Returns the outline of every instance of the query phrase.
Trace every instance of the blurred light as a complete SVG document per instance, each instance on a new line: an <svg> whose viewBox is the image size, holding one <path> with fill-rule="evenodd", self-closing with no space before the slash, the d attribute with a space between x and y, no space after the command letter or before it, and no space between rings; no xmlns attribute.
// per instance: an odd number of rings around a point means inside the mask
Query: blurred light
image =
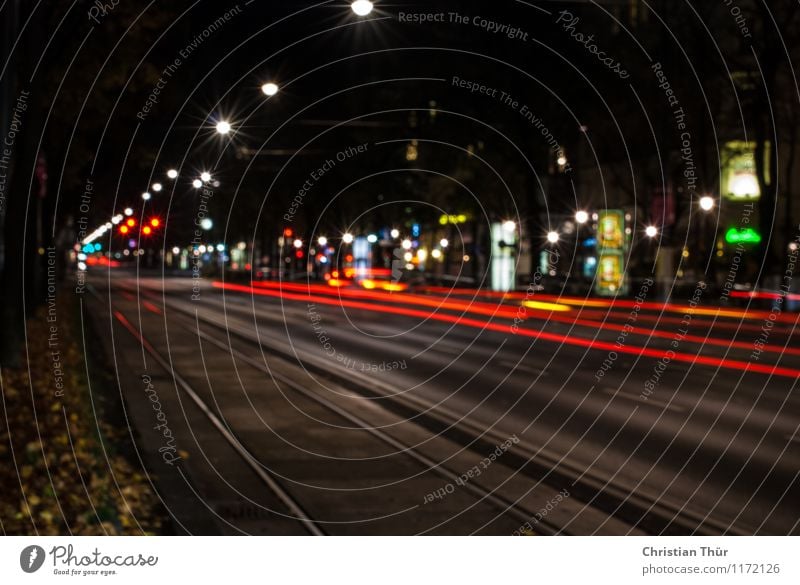
<svg viewBox="0 0 800 585"><path fill-rule="evenodd" d="M173 247L172 251L174 255L180 254L180 248L176 246L177 247Z"/></svg>
<svg viewBox="0 0 800 585"><path fill-rule="evenodd" d="M407 252L404 254L404 258L406 262L410 262L413 258L413 254L411 252Z"/></svg>
<svg viewBox="0 0 800 585"><path fill-rule="evenodd" d="M420 262L424 262L427 258L427 251L424 249L419 249L417 252L417 256Z"/></svg>
<svg viewBox="0 0 800 585"><path fill-rule="evenodd" d="M437 249L433 249L435 250L432 250L431 255L434 259L438 259L442 257L442 253L441 250Z"/></svg>
<svg viewBox="0 0 800 585"><path fill-rule="evenodd" d="M527 308L548 311L567 312L571 310L570 307L562 304L554 303L550 303L538 301L525 301L521 304Z"/></svg>
<svg viewBox="0 0 800 585"><path fill-rule="evenodd" d="M154 192L158 192L162 191L163 187L164 186L160 183L156 182L151 187L151 188Z"/></svg>
<svg viewBox="0 0 800 585"><path fill-rule="evenodd" d="M295 239L293 243L294 247L298 249L301 248L302 248L303 244L302 240L300 239Z"/></svg>
<svg viewBox="0 0 800 585"><path fill-rule="evenodd" d="M652 226L647 226L645 230L645 235L650 238L652 238L656 237L658 233L658 229L654 226L650 225Z"/></svg>
<svg viewBox="0 0 800 585"><path fill-rule="evenodd" d="M563 167L564 166L567 164L567 160L565 156L563 155L562 155L557 158L557 163L558 165Z"/></svg>
<svg viewBox="0 0 800 585"><path fill-rule="evenodd" d="M160 220L157 218L153 218L152 220L151 218L150 225L153 227L158 227L160 224Z"/></svg>
<svg viewBox="0 0 800 585"><path fill-rule="evenodd" d="M136 225L136 220L133 218L129 218L126 222L127 226L132 227Z"/></svg>
<svg viewBox="0 0 800 585"><path fill-rule="evenodd" d="M209 172L203 171L200 176L201 181L205 182L209 182L211 180L211 176Z"/></svg>
<svg viewBox="0 0 800 585"><path fill-rule="evenodd" d="M148 192L143 192L141 198L146 201L151 199L151 194Z"/></svg>
<svg viewBox="0 0 800 585"><path fill-rule="evenodd" d="M347 244L348 244L352 243L354 239L353 235L349 233L345 233L342 238L343 242Z"/></svg>
<svg viewBox="0 0 800 585"><path fill-rule="evenodd" d="M202 229L206 230L210 230L213 226L213 221L209 218L205 218L201 221L200 225Z"/></svg>
<svg viewBox="0 0 800 585"><path fill-rule="evenodd" d="M119 232L124 235L124 234L128 234L129 230L128 226L124 225L122 225L121 227L120 225Z"/></svg>
<svg viewBox="0 0 800 585"><path fill-rule="evenodd" d="M150 235L152 232L152 230L150 226L144 226L142 229L143 234L146 235Z"/></svg>
<svg viewBox="0 0 800 585"><path fill-rule="evenodd" d="M171 179L175 179L179 176L177 170L173 169L169 169L167 172L167 177Z"/></svg>
<svg viewBox="0 0 800 585"><path fill-rule="evenodd" d="M368 0L356 0L351 4L351 8L354 13L359 16L365 16L369 14L373 9L373 3Z"/></svg>
<svg viewBox="0 0 800 585"><path fill-rule="evenodd" d="M412 242L408 239L404 239L401 244L402 248L406 250L409 250L412 246Z"/></svg>
<svg viewBox="0 0 800 585"><path fill-rule="evenodd" d="M550 231L547 235L547 241L553 244L557 243L558 242L560 238L558 233L554 231Z"/></svg>
<svg viewBox="0 0 800 585"><path fill-rule="evenodd" d="M444 238L440 240L440 246L443 248L447 248L449 245L449 241L445 238Z"/></svg>
<svg viewBox="0 0 800 585"><path fill-rule="evenodd" d="M231 129L231 125L228 121L220 120L216 125L216 132L222 135L225 135L229 133Z"/></svg>
<svg viewBox="0 0 800 585"><path fill-rule="evenodd" d="M77 256L78 260L83 261L84 261L87 259L87 255L84 253L79 253Z"/></svg>
<svg viewBox="0 0 800 585"><path fill-rule="evenodd" d="M82 271L85 271L87 267L85 263L83 262L79 262L78 265L78 269Z"/></svg>
<svg viewBox="0 0 800 585"><path fill-rule="evenodd" d="M398 229L392 229L390 233L391 237L396 239L397 238L399 237L400 233Z"/></svg>
<svg viewBox="0 0 800 585"><path fill-rule="evenodd" d="M268 96L272 96L276 94L279 89L275 83L269 82L262 85L261 89L264 94Z"/></svg>
<svg viewBox="0 0 800 585"><path fill-rule="evenodd" d="M739 175L731 181L731 190L734 196L741 197L745 197L757 194L759 193L759 186L755 176L751 174Z"/></svg>
<svg viewBox="0 0 800 585"><path fill-rule="evenodd" d="M709 196L704 196L700 198L699 204L702 210L707 211L711 211L714 207L714 199Z"/></svg>
<svg viewBox="0 0 800 585"><path fill-rule="evenodd" d="M101 231L105 232L106 231L112 228L114 224L112 222L108 222L101 227Z"/></svg>
<svg viewBox="0 0 800 585"><path fill-rule="evenodd" d="M586 211L580 210L578 211L577 211L575 215L575 219L578 224L584 224L588 221L589 217L589 215Z"/></svg>
<svg viewBox="0 0 800 585"><path fill-rule="evenodd" d="M198 251L201 253L205 253L207 249L205 245L201 245L198 247Z"/></svg>
<svg viewBox="0 0 800 585"><path fill-rule="evenodd" d="M223 243L219 243L216 247L216 250L219 252L224 252L225 250L225 246Z"/></svg>
<svg viewBox="0 0 800 585"><path fill-rule="evenodd" d="M284 229L283 233L284 237L289 238L293 236L293 232L292 228L288 228L288 227Z"/></svg>
<svg viewBox="0 0 800 585"><path fill-rule="evenodd" d="M320 236L317 241L320 246L325 246L327 243L327 238L323 236Z"/></svg>
<svg viewBox="0 0 800 585"><path fill-rule="evenodd" d="M201 180L197 179L193 180L192 184L195 189L198 189L202 187L203 186L203 182Z"/></svg>
<svg viewBox="0 0 800 585"><path fill-rule="evenodd" d="M120 217L122 216L116 215L118 216L114 216L111 221L113 225L115 225L119 224L122 218Z"/></svg>
<svg viewBox="0 0 800 585"><path fill-rule="evenodd" d="M508 221L503 222L502 227L505 231L512 232L516 229L516 224L514 221L508 220Z"/></svg>
<svg viewBox="0 0 800 585"><path fill-rule="evenodd" d="M126 208L124 211L124 215L127 216L131 216L133 213L133 209L131 208Z"/></svg>
<svg viewBox="0 0 800 585"><path fill-rule="evenodd" d="M245 250L247 246L246 242L242 241L238 243L237 244L237 249L240 250Z"/></svg>
<svg viewBox="0 0 800 585"><path fill-rule="evenodd" d="M378 241L378 237L374 234L369 234L367 237L367 241L370 243L375 243Z"/></svg>

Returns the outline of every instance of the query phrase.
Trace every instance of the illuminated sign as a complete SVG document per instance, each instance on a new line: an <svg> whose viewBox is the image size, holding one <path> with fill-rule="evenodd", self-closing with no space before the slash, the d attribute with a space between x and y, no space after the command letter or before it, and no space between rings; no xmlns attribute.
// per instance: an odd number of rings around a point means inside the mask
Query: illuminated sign
<svg viewBox="0 0 800 585"><path fill-rule="evenodd" d="M464 223L468 221L469 217L466 214L450 215L445 214L440 216L439 221L440 225L454 224L460 224Z"/></svg>
<svg viewBox="0 0 800 585"><path fill-rule="evenodd" d="M736 244L740 243L745 244L757 244L761 242L761 236L758 232L751 228L743 228L739 229L735 228L731 228L726 232L725 239L728 244Z"/></svg>
<svg viewBox="0 0 800 585"><path fill-rule="evenodd" d="M622 292L624 288L624 257L622 251L608 250L600 254L598 262L597 277L597 286L599 294L614 294Z"/></svg>
<svg viewBox="0 0 800 585"><path fill-rule="evenodd" d="M755 144L741 141L727 142L722 151L722 161L721 194L727 198L740 200L747 199L757 199L760 195L760 189L756 173ZM770 146L768 142L766 146L767 151ZM769 177L765 178L769 181Z"/></svg>

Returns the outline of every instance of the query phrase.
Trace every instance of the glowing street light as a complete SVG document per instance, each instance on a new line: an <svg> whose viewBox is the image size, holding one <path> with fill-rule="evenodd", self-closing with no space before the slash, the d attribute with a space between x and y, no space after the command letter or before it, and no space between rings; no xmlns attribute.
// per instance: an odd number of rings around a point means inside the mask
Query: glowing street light
<svg viewBox="0 0 800 585"><path fill-rule="evenodd" d="M547 235L547 241L552 244L557 244L560 238L560 237L558 233L554 231L550 231Z"/></svg>
<svg viewBox="0 0 800 585"><path fill-rule="evenodd" d="M575 215L575 219L578 224L584 224L588 221L589 217L589 215L586 211L580 210L578 211L577 211Z"/></svg>
<svg viewBox="0 0 800 585"><path fill-rule="evenodd" d="M365 16L369 14L373 9L373 3L368 0L356 0L351 4L351 8L356 15L361 16Z"/></svg>
<svg viewBox="0 0 800 585"><path fill-rule="evenodd" d="M303 243L301 239L295 239L293 243L294 247L298 249L302 248L303 247Z"/></svg>
<svg viewBox="0 0 800 585"><path fill-rule="evenodd" d="M208 230L212 229L213 225L213 221L209 218L203 218L200 223L200 227L204 230L208 231Z"/></svg>
<svg viewBox="0 0 800 585"><path fill-rule="evenodd" d="M144 201L147 201L151 199L151 194L148 192L144 192L141 196Z"/></svg>
<svg viewBox="0 0 800 585"><path fill-rule="evenodd" d="M206 172L202 172L200 176L201 181L205 182L209 182L211 180L211 176L210 173Z"/></svg>
<svg viewBox="0 0 800 585"><path fill-rule="evenodd" d="M265 95L270 96L274 96L279 91L279 87L275 83L269 82L261 85L261 90Z"/></svg>
<svg viewBox="0 0 800 585"><path fill-rule="evenodd" d="M216 132L222 135L225 135L229 133L231 129L231 125L228 121L220 120L216 125Z"/></svg>
<svg viewBox="0 0 800 585"><path fill-rule="evenodd" d="M505 221L502 225L503 230L507 231L508 232L513 232L516 228L516 224L514 221L508 220L509 221Z"/></svg>
<svg viewBox="0 0 800 585"><path fill-rule="evenodd" d="M400 233L398 229L392 229L390 233L391 237L395 239L399 237Z"/></svg>
<svg viewBox="0 0 800 585"><path fill-rule="evenodd" d="M347 244L351 244L354 240L354 236L350 233L345 233L342 237L343 242Z"/></svg>
<svg viewBox="0 0 800 585"><path fill-rule="evenodd" d="M198 189L202 187L203 186L203 182L199 179L195 179L192 183L192 184L195 189Z"/></svg>
<svg viewBox="0 0 800 585"><path fill-rule="evenodd" d="M699 203L701 209L706 212L711 211L714 207L715 202L713 198L709 196L704 196L700 198Z"/></svg>
<svg viewBox="0 0 800 585"><path fill-rule="evenodd" d="M403 249L408 250L412 247L412 242L408 239L406 239L402 241L401 245Z"/></svg>
<svg viewBox="0 0 800 585"><path fill-rule="evenodd" d="M369 234L367 237L367 241L370 243L375 243L379 240L378 239L377 235L373 234Z"/></svg>
<svg viewBox="0 0 800 585"><path fill-rule="evenodd" d="M169 169L167 172L167 177L174 180L178 177L178 171L174 169Z"/></svg>
<svg viewBox="0 0 800 585"><path fill-rule="evenodd" d="M129 207L127 208L125 208L124 213L125 216L131 216L133 213L133 209Z"/></svg>
<svg viewBox="0 0 800 585"><path fill-rule="evenodd" d="M440 240L440 246L443 248L447 248L449 245L449 241L445 238L444 238Z"/></svg>
<svg viewBox="0 0 800 585"><path fill-rule="evenodd" d="M319 246L326 246L328 241L326 237L322 236L320 236L317 241Z"/></svg>
<svg viewBox="0 0 800 585"><path fill-rule="evenodd" d="M655 238L658 234L658 229L654 226L650 225L645 228L645 235L650 238Z"/></svg>
<svg viewBox="0 0 800 585"><path fill-rule="evenodd" d="M434 259L439 259L442 257L442 253L441 250L437 249L433 249L435 250L432 250L431 255Z"/></svg>

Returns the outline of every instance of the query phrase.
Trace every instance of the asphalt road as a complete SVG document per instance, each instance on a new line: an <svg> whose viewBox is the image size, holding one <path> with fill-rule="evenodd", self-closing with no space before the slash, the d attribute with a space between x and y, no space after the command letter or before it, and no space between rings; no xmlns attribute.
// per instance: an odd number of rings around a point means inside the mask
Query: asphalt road
<svg viewBox="0 0 800 585"><path fill-rule="evenodd" d="M710 303L700 302L695 308L648 305L633 307L584 306L536 297L502 299L477 297L467 291L394 294L346 289L278 290L273 286L221 288L183 278L138 278L133 274L122 271L91 277L99 296L112 303L125 303L127 318L145 338L161 338L170 352L186 353L185 322L220 335L255 359L268 361L274 351L292 359L298 381L329 387L331 377L377 409L394 412L401 420L414 422L434 436L467 446L483 433L484 450L497 442L488 437L517 437L520 442L502 462L532 486L569 489L583 508L596 508L619 522L610 532L628 532L800 534L800 436L800 399L794 391L800 364L792 334L797 315L735 310L718 315ZM565 533L586 533L601 529L581 520L577 513L559 521ZM753 351L769 320L767 350L754 359ZM310 417L301 435L314 435L317 424ZM450 526L453 532L475 531L473 526ZM543 302L520 310L524 301ZM229 376L232 387L242 382ZM622 335L626 324L636 327Z"/></svg>

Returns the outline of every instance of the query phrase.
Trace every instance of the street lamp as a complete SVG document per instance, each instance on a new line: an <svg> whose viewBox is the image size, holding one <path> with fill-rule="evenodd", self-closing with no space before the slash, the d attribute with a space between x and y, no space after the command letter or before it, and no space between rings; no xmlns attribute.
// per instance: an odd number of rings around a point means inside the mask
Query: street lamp
<svg viewBox="0 0 800 585"><path fill-rule="evenodd" d="M365 16L369 14L373 9L373 3L368 0L356 0L351 4L351 8L356 15L361 16Z"/></svg>
<svg viewBox="0 0 800 585"><path fill-rule="evenodd" d="M213 225L213 221L209 218L203 218L200 223L200 227L204 230L208 231L208 230L212 229Z"/></svg>
<svg viewBox="0 0 800 585"><path fill-rule="evenodd" d="M163 188L162 184L157 182L156 182L151 187L154 192L160 192Z"/></svg>
<svg viewBox="0 0 800 585"><path fill-rule="evenodd" d="M319 246L326 246L328 241L326 237L322 236L320 236L317 241Z"/></svg>
<svg viewBox="0 0 800 585"><path fill-rule="evenodd" d="M220 120L216 125L216 132L222 135L225 135L229 133L231 129L231 125L228 121Z"/></svg>
<svg viewBox="0 0 800 585"><path fill-rule="evenodd" d="M144 201L147 201L151 199L151 194L148 192L144 192L141 196Z"/></svg>
<svg viewBox="0 0 800 585"><path fill-rule="evenodd" d="M443 248L447 248L449 245L449 241L445 238L444 238L440 240L440 246Z"/></svg>
<svg viewBox="0 0 800 585"><path fill-rule="evenodd" d="M658 234L658 229L654 226L650 225L645 228L645 235L649 238L653 238L657 236Z"/></svg>
<svg viewBox="0 0 800 585"><path fill-rule="evenodd" d="M709 212L714 208L715 203L713 198L709 196L702 196L699 201L700 208L704 211Z"/></svg>
<svg viewBox="0 0 800 585"><path fill-rule="evenodd" d="M167 172L167 177L174 180L178 177L178 171L174 169L169 169Z"/></svg>
<svg viewBox="0 0 800 585"><path fill-rule="evenodd" d="M302 248L303 244L302 240L300 239L295 239L293 243L294 247L297 249L298 249Z"/></svg>
<svg viewBox="0 0 800 585"><path fill-rule="evenodd" d="M515 230L516 228L516 224L513 220L508 220L503 223L502 226L505 231L511 232Z"/></svg>
<svg viewBox="0 0 800 585"><path fill-rule="evenodd" d="M575 215L575 219L578 224L584 224L588 221L589 217L589 215L586 211L580 210L578 211L577 211Z"/></svg>
<svg viewBox="0 0 800 585"><path fill-rule="evenodd" d="M349 232L344 234L342 238L343 242L347 244L351 244L353 242L354 238L355 237Z"/></svg>
<svg viewBox="0 0 800 585"><path fill-rule="evenodd" d="M202 172L200 176L200 180L205 183L205 182L209 182L211 180L211 176L210 173L206 172Z"/></svg>
<svg viewBox="0 0 800 585"><path fill-rule="evenodd" d="M198 189L202 187L203 186L203 182L199 179L194 179L196 180L193 180L192 184L195 189Z"/></svg>
<svg viewBox="0 0 800 585"><path fill-rule="evenodd" d="M398 229L392 229L390 233L391 237L395 239L399 237L400 233Z"/></svg>
<svg viewBox="0 0 800 585"><path fill-rule="evenodd" d="M547 233L547 241L552 244L557 244L560 238L560 237L558 233L554 231L551 231Z"/></svg>
<svg viewBox="0 0 800 585"><path fill-rule="evenodd" d="M408 239L406 239L402 241L401 245L403 249L408 250L412 247L412 242Z"/></svg>
<svg viewBox="0 0 800 585"><path fill-rule="evenodd" d="M269 96L273 96L278 93L279 87L275 83L269 82L261 85L261 90L265 95Z"/></svg>
<svg viewBox="0 0 800 585"><path fill-rule="evenodd" d="M133 213L133 209L129 207L127 208L125 208L124 213L125 216L131 216Z"/></svg>

